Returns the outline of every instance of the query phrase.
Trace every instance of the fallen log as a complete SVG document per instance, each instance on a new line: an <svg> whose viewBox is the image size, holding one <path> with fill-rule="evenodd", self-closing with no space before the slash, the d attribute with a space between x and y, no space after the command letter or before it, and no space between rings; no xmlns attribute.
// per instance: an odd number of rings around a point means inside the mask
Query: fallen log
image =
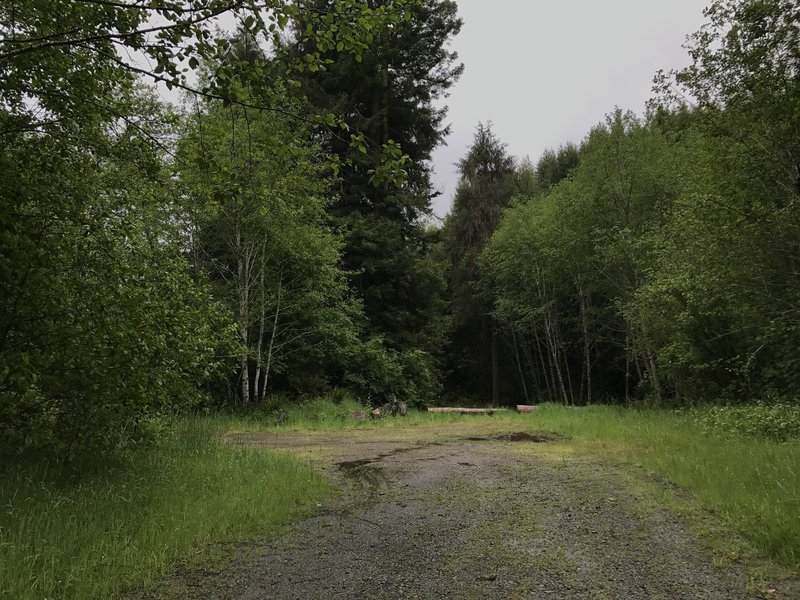
<svg viewBox="0 0 800 600"><path fill-rule="evenodd" d="M534 405L516 405L516 410L521 413L524 412L531 412L537 409L538 407Z"/></svg>
<svg viewBox="0 0 800 600"><path fill-rule="evenodd" d="M446 413L469 414L486 414L491 415L499 409L491 408L475 408L453 407L429 407L426 411L433 413Z"/></svg>

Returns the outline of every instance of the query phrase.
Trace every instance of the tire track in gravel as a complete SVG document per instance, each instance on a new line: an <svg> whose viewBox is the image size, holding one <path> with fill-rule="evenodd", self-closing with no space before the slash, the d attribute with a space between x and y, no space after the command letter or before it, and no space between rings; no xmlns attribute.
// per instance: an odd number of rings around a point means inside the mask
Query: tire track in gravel
<svg viewBox="0 0 800 600"><path fill-rule="evenodd" d="M643 511L635 494L625 483L618 468L590 460L554 459L532 452L509 452L509 439L445 439L408 441L383 439L393 433L377 431L368 437L353 439L344 434L305 435L243 434L229 441L315 452L321 468L347 491L309 518L293 526L285 536L253 548L246 559L236 561L218 572L190 571L173 576L167 597L211 600L322 599L564 598L577 599L691 599L728 600L760 597L748 591L748 577L744 567L717 565L676 517L665 511ZM778 592L769 598L789 598Z"/></svg>

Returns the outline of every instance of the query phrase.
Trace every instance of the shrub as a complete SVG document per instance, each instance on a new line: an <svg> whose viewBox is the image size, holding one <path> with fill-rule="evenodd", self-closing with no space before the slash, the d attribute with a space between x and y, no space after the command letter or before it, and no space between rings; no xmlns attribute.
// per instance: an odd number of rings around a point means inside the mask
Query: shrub
<svg viewBox="0 0 800 600"><path fill-rule="evenodd" d="M428 354L419 350L397 351L386 347L381 338L372 338L363 344L359 352L353 361L354 368L345 378L345 384L358 395L371 403L380 405L393 400L401 400L412 406L418 406L433 399L440 387L431 358Z"/></svg>
<svg viewBox="0 0 800 600"><path fill-rule="evenodd" d="M692 415L705 432L725 433L755 437L761 437L781 441L800 438L800 405L784 401L772 402L761 401L755 404L738 406L722 406L706 407L693 410Z"/></svg>

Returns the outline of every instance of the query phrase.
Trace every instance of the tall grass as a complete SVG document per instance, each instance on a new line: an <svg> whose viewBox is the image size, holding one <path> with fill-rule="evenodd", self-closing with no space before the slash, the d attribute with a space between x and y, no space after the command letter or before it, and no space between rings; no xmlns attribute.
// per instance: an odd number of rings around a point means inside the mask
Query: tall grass
<svg viewBox="0 0 800 600"><path fill-rule="evenodd" d="M141 584L167 571L181 558L211 542L244 540L271 534L331 489L328 484L303 463L289 456L221 444L208 424L197 420L183 422L173 436L155 447L113 462L99 462L68 469L41 461L0 467L0 598L18 600L54 598L77 599L112 597L121 589Z"/></svg>
<svg viewBox="0 0 800 600"><path fill-rule="evenodd" d="M607 407L591 407L575 410L546 405L528 418L529 428L554 430L570 435L573 443L592 453L615 457L636 464L690 492L699 506L716 512L743 534L760 553L774 559L796 571L800 571L800 441L779 442L761 437L710 433L690 414L677 414L664 411L638 411Z"/></svg>
<svg viewBox="0 0 800 600"><path fill-rule="evenodd" d="M409 409L405 417L371 419L371 408L349 397L334 399L321 397L292 402L277 395L266 403L236 414L224 413L214 415L210 420L218 428L233 430L263 430L268 429L302 431L333 431L351 428L362 429L389 428L399 426L407 427L428 424L458 423L463 421L463 416L451 414L435 414ZM506 411L509 416L513 413Z"/></svg>

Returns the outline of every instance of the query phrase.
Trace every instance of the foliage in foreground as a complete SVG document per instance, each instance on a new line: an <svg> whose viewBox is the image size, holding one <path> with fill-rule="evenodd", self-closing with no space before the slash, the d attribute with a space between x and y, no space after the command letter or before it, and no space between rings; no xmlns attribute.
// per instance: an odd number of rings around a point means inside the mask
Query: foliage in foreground
<svg viewBox="0 0 800 600"><path fill-rule="evenodd" d="M47 461L5 467L0 474L0 598L19 600L48 598L79 599L104 597L124 588L138 585L167 572L177 561L210 543L247 540L271 534L329 491L331 486L300 461L283 455L229 446L217 441L214 429L204 420L184 422L176 433L155 447L136 452L114 464L104 461L68 469Z"/></svg>

